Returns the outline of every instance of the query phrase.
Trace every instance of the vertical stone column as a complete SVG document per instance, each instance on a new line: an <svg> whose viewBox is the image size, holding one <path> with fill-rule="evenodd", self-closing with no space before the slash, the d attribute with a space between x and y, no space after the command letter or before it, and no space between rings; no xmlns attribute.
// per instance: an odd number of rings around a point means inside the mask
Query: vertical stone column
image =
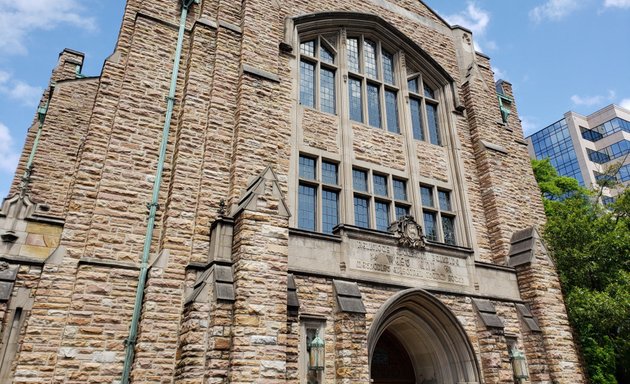
<svg viewBox="0 0 630 384"><path fill-rule="evenodd" d="M537 318L544 347L547 352L545 356L548 371L552 381L562 383L582 383L586 382L569 322L558 276L553 263L549 257L543 244L536 230L532 228L515 233L512 239L512 248L509 265L516 268L521 298L531 305L531 313Z"/></svg>
<svg viewBox="0 0 630 384"><path fill-rule="evenodd" d="M230 364L230 352L232 331L233 307L233 303L226 303L220 302L212 305L208 331L208 348L206 354L204 383L213 384L222 384L227 382Z"/></svg>
<svg viewBox="0 0 630 384"><path fill-rule="evenodd" d="M335 354L336 382L341 384L370 383L369 360L367 342L367 337L368 331L365 314L360 313L338 312L334 320L335 340Z"/></svg>
<svg viewBox="0 0 630 384"><path fill-rule="evenodd" d="M286 338L287 304L288 238L288 212L275 175L268 167L251 185L236 210L233 240L233 261L235 300L232 330L233 334L230 355L230 371L228 377L230 383L278 383L286 381Z"/></svg>

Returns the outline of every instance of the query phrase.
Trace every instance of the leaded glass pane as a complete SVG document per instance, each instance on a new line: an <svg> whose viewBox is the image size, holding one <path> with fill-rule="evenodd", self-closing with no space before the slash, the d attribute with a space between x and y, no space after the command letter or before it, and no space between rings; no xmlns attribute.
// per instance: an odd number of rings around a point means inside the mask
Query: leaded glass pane
<svg viewBox="0 0 630 384"><path fill-rule="evenodd" d="M305 61L300 61L300 103L305 106L314 107L314 103L315 99L314 94L314 88L315 65L309 62Z"/></svg>
<svg viewBox="0 0 630 384"><path fill-rule="evenodd" d="M364 42L365 66L365 72L367 76L377 79L378 77L376 50L377 45L374 41L366 40Z"/></svg>
<svg viewBox="0 0 630 384"><path fill-rule="evenodd" d="M413 137L418 140L424 140L424 133L423 129L422 116L421 103L419 99L410 98L410 105L412 125Z"/></svg>
<svg viewBox="0 0 630 384"><path fill-rule="evenodd" d="M327 48L322 44L321 46L320 44L320 59L324 62L331 64L334 64L334 55L332 51Z"/></svg>
<svg viewBox="0 0 630 384"><path fill-rule="evenodd" d="M359 122L363 122L362 100L361 81L356 79L350 78L349 81L349 99L350 119Z"/></svg>
<svg viewBox="0 0 630 384"><path fill-rule="evenodd" d="M427 187L421 186L420 189L421 189L421 193L422 205L426 207L434 207L434 202L433 198L432 189L431 187Z"/></svg>
<svg viewBox="0 0 630 384"><path fill-rule="evenodd" d="M308 55L314 57L315 55L315 40L311 40L311 41L302 42L300 45L300 53L306 55Z"/></svg>
<svg viewBox="0 0 630 384"><path fill-rule="evenodd" d="M322 192L322 231L326 233L332 233L333 228L337 225L339 221L338 216L338 192L323 189Z"/></svg>
<svg viewBox="0 0 630 384"><path fill-rule="evenodd" d="M408 216L409 214L409 207L405 206L396 205L395 207L396 219L398 220L405 216Z"/></svg>
<svg viewBox="0 0 630 384"><path fill-rule="evenodd" d="M436 217L435 213L429 212L423 212L424 224L424 231L426 238L433 241L437 240Z"/></svg>
<svg viewBox="0 0 630 384"><path fill-rule="evenodd" d="M338 168L337 164L324 161L322 163L322 182L327 184L336 185L338 184Z"/></svg>
<svg viewBox="0 0 630 384"><path fill-rule="evenodd" d="M397 99L396 92L392 91L385 91L385 97L387 120L387 130L394 133L400 133L398 119Z"/></svg>
<svg viewBox="0 0 630 384"><path fill-rule="evenodd" d="M376 202L375 205L376 229L382 231L387 231L390 224L389 215L389 207L387 203L381 202Z"/></svg>
<svg viewBox="0 0 630 384"><path fill-rule="evenodd" d="M302 229L311 230L315 231L316 215L316 189L317 188L305 185L299 185L298 198L298 227Z"/></svg>
<svg viewBox="0 0 630 384"><path fill-rule="evenodd" d="M439 189L438 194L440 209L446 211L452 211L450 196L450 193L447 191L440 191Z"/></svg>
<svg viewBox="0 0 630 384"><path fill-rule="evenodd" d="M394 56L383 50L382 52L383 74L383 78L386 83L391 84L395 84L394 75L394 66L393 57Z"/></svg>
<svg viewBox="0 0 630 384"><path fill-rule="evenodd" d="M335 72L329 69L321 68L320 75L320 97L321 111L334 114L336 111L335 88Z"/></svg>
<svg viewBox="0 0 630 384"><path fill-rule="evenodd" d="M425 84L424 83L423 89L424 87L424 96L430 98L435 99L435 95L433 89L430 88L430 87Z"/></svg>
<svg viewBox="0 0 630 384"><path fill-rule="evenodd" d="M408 80L408 88L409 92L418 93L418 80L417 78L413 78L415 79Z"/></svg>
<svg viewBox="0 0 630 384"><path fill-rule="evenodd" d="M367 85L368 99L368 110L369 124L374 127L381 128L381 116L380 101L379 90L380 86L369 84Z"/></svg>
<svg viewBox="0 0 630 384"><path fill-rule="evenodd" d="M349 71L360 72L359 57L359 44L357 38L348 38L347 41L348 65Z"/></svg>
<svg viewBox="0 0 630 384"><path fill-rule="evenodd" d="M353 186L354 190L363 192L367 192L368 189L367 184L367 173L364 171L353 169L352 173L353 177Z"/></svg>
<svg viewBox="0 0 630 384"><path fill-rule="evenodd" d="M366 198L358 197L354 196L354 207L355 225L359 227L369 228L369 203Z"/></svg>
<svg viewBox="0 0 630 384"><path fill-rule="evenodd" d="M454 225L454 218L447 216L442 216L442 228L444 236L444 241L446 244L455 245L456 243Z"/></svg>
<svg viewBox="0 0 630 384"><path fill-rule="evenodd" d="M382 196L386 196L388 195L387 188L387 179L385 176L377 175L373 175L373 182L374 194L377 195Z"/></svg>
<svg viewBox="0 0 630 384"><path fill-rule="evenodd" d="M300 156L299 161L299 174L300 178L307 179L316 180L316 159L305 156Z"/></svg>
<svg viewBox="0 0 630 384"><path fill-rule="evenodd" d="M394 197L397 200L401 200L405 201L407 200L407 196L406 183L404 180L393 179L393 183Z"/></svg>
<svg viewBox="0 0 630 384"><path fill-rule="evenodd" d="M429 137L431 143L437 145L441 145L441 139L439 131L438 119L437 110L437 105L429 104L427 103L426 107L428 124Z"/></svg>

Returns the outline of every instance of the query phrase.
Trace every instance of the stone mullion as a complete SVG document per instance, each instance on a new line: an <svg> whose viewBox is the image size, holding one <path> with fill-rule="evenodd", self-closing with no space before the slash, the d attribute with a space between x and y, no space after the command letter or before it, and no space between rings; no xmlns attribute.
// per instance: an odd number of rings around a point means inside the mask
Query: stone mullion
<svg viewBox="0 0 630 384"><path fill-rule="evenodd" d="M336 383L341 384L370 383L369 360L367 346L367 336L368 330L365 314L357 314L341 312L336 314L334 322L335 340L335 355Z"/></svg>
<svg viewBox="0 0 630 384"><path fill-rule="evenodd" d="M235 296L232 343L230 353L230 369L228 380L232 383L245 383L260 382L278 383L286 381L286 333L287 309L288 219L276 215L273 211L278 201L274 199L258 197L258 212L244 210L236 217L233 246Z"/></svg>

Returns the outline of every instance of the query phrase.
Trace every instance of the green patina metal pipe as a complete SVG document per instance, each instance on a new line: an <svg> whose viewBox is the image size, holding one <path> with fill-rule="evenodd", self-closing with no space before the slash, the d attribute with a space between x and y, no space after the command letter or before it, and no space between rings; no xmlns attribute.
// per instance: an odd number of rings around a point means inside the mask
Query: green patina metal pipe
<svg viewBox="0 0 630 384"><path fill-rule="evenodd" d="M49 95L48 100L42 107L38 108L38 129L26 164L24 173L22 177L20 188L20 193L26 194L32 171L33 161L37 151L37 149L45 120L48 108L49 101L53 91L55 87L51 86L49 91Z"/></svg>
<svg viewBox="0 0 630 384"><path fill-rule="evenodd" d="M126 351L121 382L123 384L129 384L131 369L133 363L139 322L142 310L143 297L148 273L148 263L155 222L155 218L158 205L158 199L162 176L171 121L175 99L176 84L179 73L179 63L180 61L188 9L193 2L197 3L199 0L182 0L182 8L176 49L169 92L167 99L167 108L160 146L158 163L154 181L151 204L148 203L149 213L138 282L131 324L128 337L125 342L126 346Z"/></svg>

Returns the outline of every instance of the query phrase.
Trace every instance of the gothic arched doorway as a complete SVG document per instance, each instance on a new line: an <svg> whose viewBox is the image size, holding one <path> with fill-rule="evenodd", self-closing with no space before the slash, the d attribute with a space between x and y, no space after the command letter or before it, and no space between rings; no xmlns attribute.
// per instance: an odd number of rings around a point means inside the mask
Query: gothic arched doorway
<svg viewBox="0 0 630 384"><path fill-rule="evenodd" d="M374 384L434 384L464 382L471 383L479 383L479 370L473 349L462 327L452 312L434 296L421 289L411 289L401 292L389 299L376 314L368 338L371 378Z"/></svg>

